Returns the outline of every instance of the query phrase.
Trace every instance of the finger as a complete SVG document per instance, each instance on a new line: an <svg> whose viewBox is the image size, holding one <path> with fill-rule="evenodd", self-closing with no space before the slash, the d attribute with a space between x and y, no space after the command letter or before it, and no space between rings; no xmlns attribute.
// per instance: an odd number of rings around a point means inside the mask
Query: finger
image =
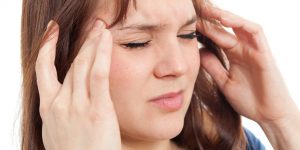
<svg viewBox="0 0 300 150"><path fill-rule="evenodd" d="M45 33L45 38L43 43L39 51L36 62L35 67L37 82L37 84L39 92L41 98L39 99L43 99L46 98L50 100L52 97L56 95L61 85L60 84L57 78L57 72L54 64L56 51L56 45L58 38L59 32L59 28L57 24L53 21L50 21L47 27L47 29ZM41 103L45 103L42 100Z"/></svg>
<svg viewBox="0 0 300 150"><path fill-rule="evenodd" d="M239 39L243 39L245 41L251 41L252 46L254 46L258 51L263 50L268 50L269 48L266 38L264 34L261 26L255 23L245 19L228 11L223 10L219 8L217 8L210 6L205 6L207 7L203 7L202 12L203 17L206 18L212 18L217 20L221 22L221 24L227 27L233 28L233 30L236 35Z"/></svg>
<svg viewBox="0 0 300 150"><path fill-rule="evenodd" d="M66 98L66 100L64 100L68 103L66 104L70 104L70 101L67 101L67 97L68 98L70 99L70 95L71 97L73 92L72 89L73 91L72 87L73 89L73 72L74 68L73 64L72 64L66 75L60 90L59 92L59 96L62 98Z"/></svg>
<svg viewBox="0 0 300 150"><path fill-rule="evenodd" d="M240 22L245 19L228 11L223 10L219 8L209 5L204 5L206 6L202 7L201 14L202 15L201 17L208 20L213 19L214 19L221 22L224 26L229 27L236 28L241 27ZM234 22L236 23L231 23ZM236 24L237 23L239 24Z"/></svg>
<svg viewBox="0 0 300 150"><path fill-rule="evenodd" d="M253 22L242 18L230 12L226 11L227 16L223 17L221 22L224 26L233 28L234 33L235 33L238 38L244 41L248 41L249 45L258 51L264 51L269 50L269 46L267 40L263 31L262 27L256 23Z"/></svg>
<svg viewBox="0 0 300 150"><path fill-rule="evenodd" d="M197 23L197 30L210 39L219 46L225 50L223 51L227 54L226 55L230 56L234 53L239 54L241 54L241 48L239 42L235 36L224 29L207 21L201 21Z"/></svg>
<svg viewBox="0 0 300 150"><path fill-rule="evenodd" d="M223 67L221 63L218 59L217 57L207 50L201 50L200 53L201 66L209 73L216 82L220 89L223 91L225 83L228 81L228 71Z"/></svg>
<svg viewBox="0 0 300 150"><path fill-rule="evenodd" d="M101 39L101 35L105 26L103 22L99 20L98 20L96 21L95 21L94 25L88 36L86 40L82 46L78 54L73 63L74 67L73 78L73 95L75 99L73 100L78 100L79 103L81 103L89 97L89 76L92 65L94 61L96 52L99 46Z"/></svg>
<svg viewBox="0 0 300 150"><path fill-rule="evenodd" d="M93 103L97 106L102 105L100 106L106 105L111 103L106 101L106 100L110 100L109 85L109 77L111 60L112 48L112 38L111 34L108 30L104 30L102 35L101 40L98 46L96 54L96 57L92 67L90 81L90 92L92 103Z"/></svg>
<svg viewBox="0 0 300 150"><path fill-rule="evenodd" d="M52 108L56 108L56 106L61 106L59 107L65 111L68 111L70 107L71 101L73 99L72 95L73 75L73 66L72 64L66 75L59 91L56 97L49 105L50 106L52 106Z"/></svg>

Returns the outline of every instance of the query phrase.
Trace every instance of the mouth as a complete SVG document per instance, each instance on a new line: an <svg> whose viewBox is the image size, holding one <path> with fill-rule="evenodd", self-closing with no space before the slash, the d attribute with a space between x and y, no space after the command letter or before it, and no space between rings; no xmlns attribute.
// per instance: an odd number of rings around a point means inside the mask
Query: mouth
<svg viewBox="0 0 300 150"><path fill-rule="evenodd" d="M154 106L158 106L157 107L166 111L170 112L178 110L182 107L183 103L183 98L184 98L183 94L183 90L181 90L177 92L171 92L163 94L150 100L150 103L154 104Z"/></svg>

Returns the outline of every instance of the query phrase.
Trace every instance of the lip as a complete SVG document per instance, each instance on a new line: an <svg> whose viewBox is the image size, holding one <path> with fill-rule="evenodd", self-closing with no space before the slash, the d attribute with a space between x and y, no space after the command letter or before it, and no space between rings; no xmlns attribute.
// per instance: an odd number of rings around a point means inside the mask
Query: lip
<svg viewBox="0 0 300 150"><path fill-rule="evenodd" d="M171 92L164 94L161 95L150 100L150 102L156 106L157 106L162 109L168 111L175 111L181 108L183 103L183 90L181 90L177 92Z"/></svg>

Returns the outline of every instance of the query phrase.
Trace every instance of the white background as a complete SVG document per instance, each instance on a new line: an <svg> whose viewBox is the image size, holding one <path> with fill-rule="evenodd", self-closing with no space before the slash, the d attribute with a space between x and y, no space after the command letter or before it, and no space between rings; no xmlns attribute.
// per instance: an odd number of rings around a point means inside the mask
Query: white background
<svg viewBox="0 0 300 150"><path fill-rule="evenodd" d="M300 84L300 72L299 68L300 62L300 50L298 46L300 31L299 2L295 0L278 0L280 1L262 0L215 0L215 3L220 7L233 12L250 20L252 20L262 25L271 47L275 58L289 89L291 95L299 107L300 105L300 93L297 88ZM0 47L1 45L0 63L1 74L0 81L0 149L11 150L15 150L20 149L19 138L20 134L19 115L20 114L19 110L21 99L20 94L21 78L20 55L20 28L21 6L21 0L0 0ZM243 119L244 126L252 131L266 146L268 150L272 149L265 136L259 126L255 123L246 119Z"/></svg>

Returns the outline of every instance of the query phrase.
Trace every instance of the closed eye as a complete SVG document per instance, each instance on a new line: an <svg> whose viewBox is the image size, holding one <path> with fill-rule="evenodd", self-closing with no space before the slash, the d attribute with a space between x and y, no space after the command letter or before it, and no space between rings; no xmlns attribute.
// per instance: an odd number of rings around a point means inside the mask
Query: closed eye
<svg viewBox="0 0 300 150"><path fill-rule="evenodd" d="M197 37L198 37L198 36L195 31L194 32L187 34L183 34L176 36L184 39L193 39Z"/></svg>
<svg viewBox="0 0 300 150"><path fill-rule="evenodd" d="M146 47L151 41L150 40L146 42L133 42L124 44L120 44L126 48L133 49L133 48Z"/></svg>
<svg viewBox="0 0 300 150"><path fill-rule="evenodd" d="M131 49L143 48L149 46L149 45L151 41L150 39L149 41L143 42L133 42L122 44L121 45L126 48ZM195 31L193 32L192 32L188 34L183 34L176 36L183 39L186 39L191 40L198 37L199 36Z"/></svg>

